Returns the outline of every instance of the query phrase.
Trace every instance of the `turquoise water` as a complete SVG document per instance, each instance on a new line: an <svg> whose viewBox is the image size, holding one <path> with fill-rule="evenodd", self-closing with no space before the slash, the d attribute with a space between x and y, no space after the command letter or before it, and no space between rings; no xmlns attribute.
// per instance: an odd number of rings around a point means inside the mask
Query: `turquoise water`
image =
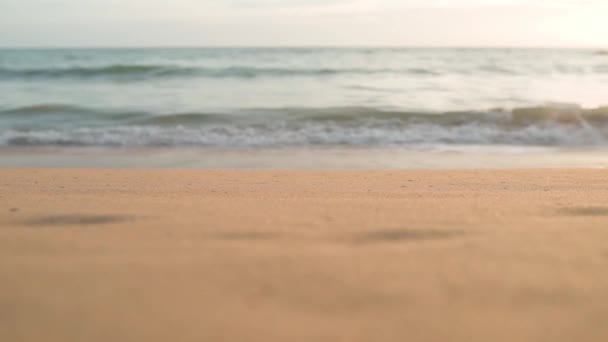
<svg viewBox="0 0 608 342"><path fill-rule="evenodd" d="M602 107L608 104L608 53L591 50L495 49L269 48L203 48L199 49L102 49L0 50L0 146L123 147L267 148L288 147L394 147L412 149L442 148L449 146L575 147L579 148L608 146L608 108Z"/></svg>

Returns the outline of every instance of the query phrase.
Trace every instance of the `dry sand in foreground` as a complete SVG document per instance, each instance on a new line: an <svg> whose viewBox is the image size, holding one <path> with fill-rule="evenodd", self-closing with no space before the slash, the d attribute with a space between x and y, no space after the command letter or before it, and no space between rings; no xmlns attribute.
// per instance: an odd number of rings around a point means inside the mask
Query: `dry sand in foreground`
<svg viewBox="0 0 608 342"><path fill-rule="evenodd" d="M237 171L1 169L0 174L0 341L101 341L486 341L608 341L608 170L457 171L327 171Z"/></svg>

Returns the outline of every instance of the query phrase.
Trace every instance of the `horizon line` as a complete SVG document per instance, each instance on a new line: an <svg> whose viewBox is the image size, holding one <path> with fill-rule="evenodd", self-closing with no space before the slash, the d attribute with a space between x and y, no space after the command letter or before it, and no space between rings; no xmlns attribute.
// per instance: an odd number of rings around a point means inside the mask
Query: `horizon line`
<svg viewBox="0 0 608 342"><path fill-rule="evenodd" d="M363 49L367 48L372 49L565 49L608 49L608 45L603 46L597 45L548 45L544 46L538 45L338 45L340 44L332 45L325 44L313 45L283 45L279 44L273 45L238 45L234 44L216 45L205 45L200 45L59 45L55 46L51 45L0 45L0 49L38 49L42 50L47 49L205 49L285 49L320 49L324 48L329 49Z"/></svg>

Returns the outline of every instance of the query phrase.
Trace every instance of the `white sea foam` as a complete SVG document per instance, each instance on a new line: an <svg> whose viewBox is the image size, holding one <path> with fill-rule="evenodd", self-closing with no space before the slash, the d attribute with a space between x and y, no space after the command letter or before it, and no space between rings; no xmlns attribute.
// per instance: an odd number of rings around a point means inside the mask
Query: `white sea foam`
<svg viewBox="0 0 608 342"><path fill-rule="evenodd" d="M133 147L187 146L244 147L319 146L401 146L410 147L436 145L505 145L528 146L608 146L608 128L591 128L578 125L562 125L554 123L543 123L510 128L491 124L470 123L459 125L444 126L430 123L400 124L393 122L347 125L332 122L322 123L316 123L252 125L207 125L196 127L121 126L117 127L78 128L69 130L10 130L0 131L0 144L7 146L88 146Z"/></svg>

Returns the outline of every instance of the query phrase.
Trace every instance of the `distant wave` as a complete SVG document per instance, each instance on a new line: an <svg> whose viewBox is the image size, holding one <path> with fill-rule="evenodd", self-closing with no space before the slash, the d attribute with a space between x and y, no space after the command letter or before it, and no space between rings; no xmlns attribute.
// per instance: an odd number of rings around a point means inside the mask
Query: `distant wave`
<svg viewBox="0 0 608 342"><path fill-rule="evenodd" d="M213 68L207 67L166 66L160 65L112 65L111 66L32 69L0 69L0 79L26 79L30 78L37 79L59 79L63 78L82 79L108 78L126 80L137 80L153 78L180 77L225 78L287 77L298 76L326 76L352 74L368 75L373 74L391 74L438 75L438 72L421 68L390 69L356 68L302 68L258 67L238 66Z"/></svg>
<svg viewBox="0 0 608 342"><path fill-rule="evenodd" d="M0 146L98 146L121 147L174 146L256 147L261 146L331 146L336 145L359 146L420 146L438 144L481 145L566 146L608 146L608 107L585 109L573 106L546 106L503 110L499 109L461 112L428 113L358 107L324 108L292 108L264 110L260 109L228 113L215 113L211 112L162 114L95 110L61 105L38 105L0 111L0 118L5 118L0 126Z"/></svg>
<svg viewBox="0 0 608 342"><path fill-rule="evenodd" d="M216 68L208 67L197 67L169 65L116 65L93 67L50 68L36 69L22 69L0 68L0 80L31 79L51 80L70 79L85 80L92 79L128 81L138 81L162 78L226 78L249 79L265 77L325 77L347 75L409 75L423 77L439 76L445 74L473 74L477 72L486 74L507 75L518 75L526 72L539 75L556 73L567 74L608 74L608 64L599 64L588 67L576 67L565 65L557 65L553 69L520 71L492 65L481 65L473 69L434 70L422 68L304 68L258 67L242 66L220 67Z"/></svg>
<svg viewBox="0 0 608 342"><path fill-rule="evenodd" d="M82 114L86 112L95 112L94 110L71 105L57 104L40 104L38 105L27 106L16 108L10 109L0 110L0 115L15 115L24 116L28 115L49 114L57 113L61 114L72 113Z"/></svg>
<svg viewBox="0 0 608 342"><path fill-rule="evenodd" d="M111 66L89 67L53 68L39 69L0 69L0 78L88 78L111 77L124 77L145 76L149 77L156 76L173 76L186 75L196 71L196 69L170 66L140 65L109 65Z"/></svg>

